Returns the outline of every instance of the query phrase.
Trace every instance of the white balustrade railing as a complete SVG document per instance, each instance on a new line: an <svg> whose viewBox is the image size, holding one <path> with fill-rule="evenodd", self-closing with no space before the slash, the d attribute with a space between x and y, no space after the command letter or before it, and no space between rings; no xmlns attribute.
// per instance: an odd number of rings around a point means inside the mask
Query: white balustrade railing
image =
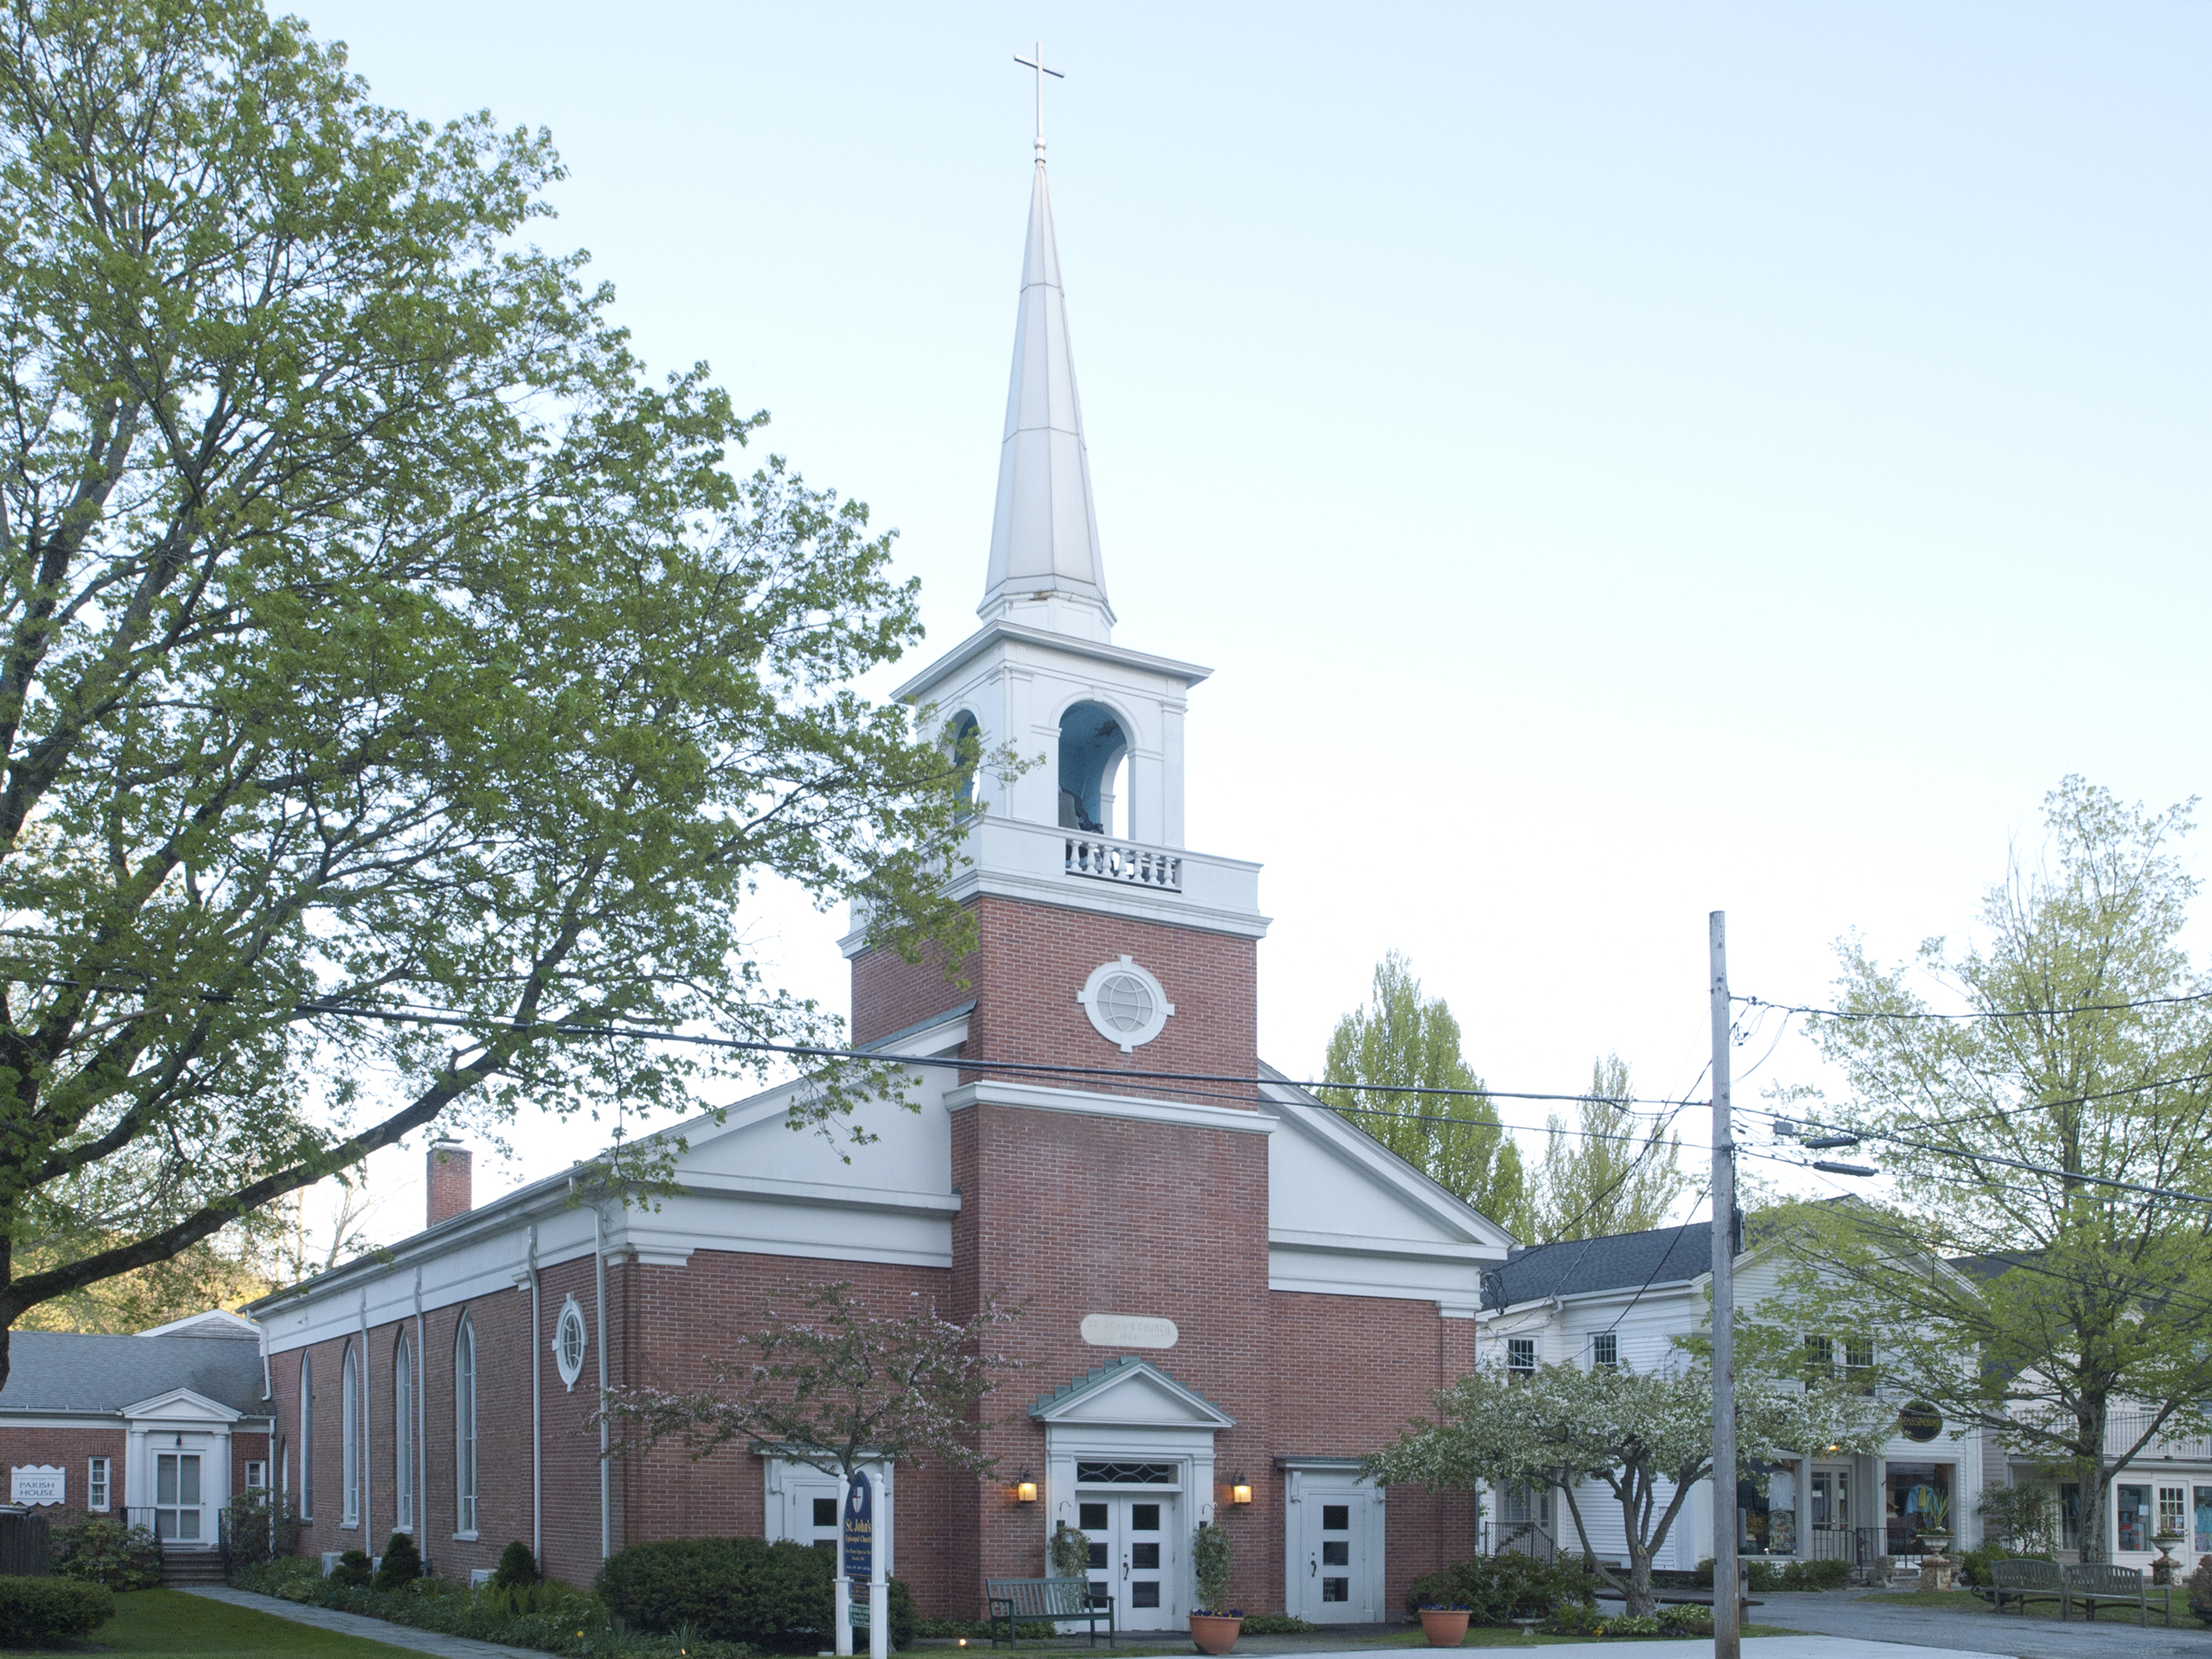
<svg viewBox="0 0 2212 1659"><path fill-rule="evenodd" d="M1068 874L1179 893L1182 884L1181 856L1139 847L1127 843L1085 835L1069 835L1065 841L1065 870Z"/></svg>
<svg viewBox="0 0 2212 1659"><path fill-rule="evenodd" d="M2138 1461L2169 1460L2212 1463L2212 1436L2161 1432L2146 1443ZM2105 1448L2108 1458L2124 1455L2144 1432L2151 1416L2137 1408L2112 1409L2108 1415Z"/></svg>

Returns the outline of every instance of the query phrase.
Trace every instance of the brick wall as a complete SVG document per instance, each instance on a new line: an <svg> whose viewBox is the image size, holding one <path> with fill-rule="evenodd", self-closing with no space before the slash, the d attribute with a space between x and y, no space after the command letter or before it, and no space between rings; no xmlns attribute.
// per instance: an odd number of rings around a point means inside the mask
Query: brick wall
<svg viewBox="0 0 2212 1659"><path fill-rule="evenodd" d="M981 1059L1097 1067L1100 1076L1034 1080L1227 1104L1248 1103L1249 1090L1237 1084L1174 1085L1141 1078L1118 1085L1112 1072L1194 1072L1245 1079L1256 1075L1256 946L1255 941L1189 928L985 895L974 901L979 948L962 966L968 987L949 986L936 959L907 964L889 951L864 952L853 964L853 1031L863 1043L974 999L965 1055ZM1075 998L1094 969L1126 954L1157 977L1176 1010L1157 1038L1126 1055L1101 1037Z"/></svg>
<svg viewBox="0 0 2212 1659"><path fill-rule="evenodd" d="M1270 1292L1274 1418L1279 1452L1290 1456L1363 1456L1390 1441L1411 1417L1431 1411L1430 1393L1473 1367L1473 1320L1442 1317L1434 1302L1277 1292ZM1413 1578L1472 1556L1477 1544L1471 1494L1433 1494L1414 1488L1393 1488L1386 1504L1386 1607L1394 1617ZM1246 1468L1256 1486L1251 1511L1263 1511L1263 1499L1274 1506L1266 1525L1268 1608L1279 1607L1284 1579L1286 1477L1271 1465Z"/></svg>
<svg viewBox="0 0 2212 1659"><path fill-rule="evenodd" d="M89 1457L101 1455L111 1459L111 1488L107 1513L119 1517L128 1503L145 1501L127 1493L125 1478L126 1430L119 1421L113 1427L35 1428L0 1425L0 1478L17 1466L58 1465L65 1471L65 1502L60 1510L44 1510L56 1528L87 1513ZM0 1499L6 1499L10 1486L0 1484Z"/></svg>

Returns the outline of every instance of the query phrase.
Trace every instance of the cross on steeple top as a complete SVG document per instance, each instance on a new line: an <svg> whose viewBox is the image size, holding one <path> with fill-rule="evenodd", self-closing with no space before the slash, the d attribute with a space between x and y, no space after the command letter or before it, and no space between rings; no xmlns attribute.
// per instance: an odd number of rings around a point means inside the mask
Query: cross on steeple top
<svg viewBox="0 0 2212 1659"><path fill-rule="evenodd" d="M1036 127L1035 149L1040 159L1044 155L1045 146L1042 111L1043 79L1048 75L1056 78L1064 78L1064 73L1045 65L1041 42L1033 48L1034 56L1030 58L1025 58L1017 54L1014 61L1022 66L1031 68L1036 75Z"/></svg>

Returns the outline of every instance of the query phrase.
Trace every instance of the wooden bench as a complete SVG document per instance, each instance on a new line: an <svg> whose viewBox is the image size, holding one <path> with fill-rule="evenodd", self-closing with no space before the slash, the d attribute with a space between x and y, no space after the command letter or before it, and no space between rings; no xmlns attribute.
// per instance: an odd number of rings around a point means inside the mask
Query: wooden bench
<svg viewBox="0 0 2212 1659"><path fill-rule="evenodd" d="M1107 1622L1110 1647L1115 1645L1114 1602L1111 1594L1094 1591L1087 1578L1052 1578L1017 1579L986 1579L992 1644L997 1646L1002 1624L1008 1643L1016 1643L1021 1624L1083 1622L1088 1626L1090 1643L1094 1646L1098 1619Z"/></svg>
<svg viewBox="0 0 2212 1659"><path fill-rule="evenodd" d="M2139 1624L2147 1625L2147 1606L2144 1576L2141 1570L2106 1563L2082 1563L2064 1567L2062 1571L2062 1618L2070 1605L2078 1602L2085 1609L2085 1617L2094 1620L2100 1601L2135 1602L2139 1610Z"/></svg>
<svg viewBox="0 0 2212 1659"><path fill-rule="evenodd" d="M2019 1602L2021 1615L2025 1617L2027 1603L2032 1601L2052 1601L2059 1603L2062 1618L2066 1614L2066 1598L2061 1578L2061 1569L2054 1563L2032 1560L2000 1560L1990 1563L1992 1594L1995 1612L2001 1613L2008 1599Z"/></svg>

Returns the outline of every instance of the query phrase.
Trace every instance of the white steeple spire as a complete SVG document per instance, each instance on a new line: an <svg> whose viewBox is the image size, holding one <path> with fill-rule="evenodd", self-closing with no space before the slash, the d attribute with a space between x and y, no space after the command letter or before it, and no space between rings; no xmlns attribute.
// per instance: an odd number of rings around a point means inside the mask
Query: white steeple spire
<svg viewBox="0 0 2212 1659"><path fill-rule="evenodd" d="M1114 616L1107 600L1047 180L1040 100L1035 170L987 584L979 615L987 622L1007 619L1100 641L1109 640ZM1041 52L1035 63L1018 59L1044 76Z"/></svg>

